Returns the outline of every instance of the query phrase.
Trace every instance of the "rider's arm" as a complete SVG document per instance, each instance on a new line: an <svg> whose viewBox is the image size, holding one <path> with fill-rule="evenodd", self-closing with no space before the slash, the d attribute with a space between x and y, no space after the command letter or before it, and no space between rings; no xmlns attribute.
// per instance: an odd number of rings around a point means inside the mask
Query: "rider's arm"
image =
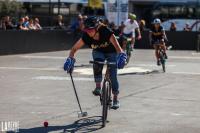
<svg viewBox="0 0 200 133"><path fill-rule="evenodd" d="M138 39L137 37L138 40L141 39L141 33L139 28L140 27L136 28L136 32L138 33Z"/></svg>
<svg viewBox="0 0 200 133"><path fill-rule="evenodd" d="M74 55L77 51L79 49L83 46L84 46L84 43L82 39L79 39L71 49L69 56L70 57L74 57Z"/></svg>
<svg viewBox="0 0 200 133"><path fill-rule="evenodd" d="M123 52L123 51L116 38L114 34L112 34L110 38L110 42L112 43L115 48L118 54L119 53Z"/></svg>

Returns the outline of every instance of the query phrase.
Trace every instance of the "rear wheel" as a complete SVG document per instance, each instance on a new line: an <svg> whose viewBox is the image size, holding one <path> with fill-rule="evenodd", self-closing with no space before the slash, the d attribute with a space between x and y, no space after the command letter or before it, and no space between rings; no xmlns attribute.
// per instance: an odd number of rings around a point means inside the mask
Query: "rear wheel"
<svg viewBox="0 0 200 133"><path fill-rule="evenodd" d="M110 82L105 82L102 89L102 103L103 107L102 112L102 124L104 128L106 125L107 120L108 108L109 93L109 88L110 90L109 86L110 88L109 83Z"/></svg>

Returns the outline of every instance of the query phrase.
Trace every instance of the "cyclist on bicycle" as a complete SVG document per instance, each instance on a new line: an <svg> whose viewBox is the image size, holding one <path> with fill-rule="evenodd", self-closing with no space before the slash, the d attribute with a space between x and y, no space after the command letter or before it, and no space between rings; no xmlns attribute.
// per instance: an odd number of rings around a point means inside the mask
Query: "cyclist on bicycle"
<svg viewBox="0 0 200 133"><path fill-rule="evenodd" d="M156 59L157 59L157 65L161 65L161 63L159 59L159 48L162 48L164 51L164 55L166 59L168 58L166 52L165 40L167 39L166 36L164 28L161 25L161 20L157 18L155 19L154 19L153 23L153 27L151 29L149 33L150 43L154 46Z"/></svg>
<svg viewBox="0 0 200 133"><path fill-rule="evenodd" d="M74 55L77 51L79 49L85 44L89 46L89 47L93 49L92 54L94 62L95 61L103 61L107 60L109 62L116 62L117 66L111 66L110 71L112 85L113 101L113 106L111 106L115 109L119 108L120 105L118 99L119 90L119 86L117 78L117 68L122 69L125 65L127 57L120 46L113 33L108 27L101 23L99 23L97 17L93 16L92 17L88 17L84 22L84 31L82 36L75 44L72 48L68 57L64 65L64 70L71 73L73 70L74 65L75 61ZM93 66L94 77L96 85L96 87L93 92L93 94L97 96L101 94L101 89L102 75L103 65L99 65L95 64Z"/></svg>
<svg viewBox="0 0 200 133"><path fill-rule="evenodd" d="M123 36L127 38L131 38L131 45L132 49L133 49L135 41L136 36L135 31L138 33L138 37L137 38L139 41L141 38L141 34L138 23L137 23L136 19L136 15L131 13L129 13L129 19L126 20L124 24L125 26L123 30Z"/></svg>

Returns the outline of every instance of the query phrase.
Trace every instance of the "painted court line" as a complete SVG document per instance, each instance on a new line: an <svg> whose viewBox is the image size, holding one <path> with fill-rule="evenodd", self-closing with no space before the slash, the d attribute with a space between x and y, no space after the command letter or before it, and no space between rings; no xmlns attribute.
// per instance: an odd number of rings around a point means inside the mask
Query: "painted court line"
<svg viewBox="0 0 200 133"><path fill-rule="evenodd" d="M38 80L47 80L62 81L64 80L71 81L71 78L70 77L66 77L54 76L37 76L39 77L34 77L31 79ZM79 77L74 77L74 80L77 81L94 81L94 79L92 78L83 78L81 77L77 78Z"/></svg>
<svg viewBox="0 0 200 133"><path fill-rule="evenodd" d="M59 67L61 68L57 67L59 68L40 68L24 67L0 67L0 70L29 70L44 71L63 71L63 68ZM153 70L143 68L141 67L129 67L122 69L118 70L118 74L134 73L143 72L150 72ZM93 69L91 68L78 68L74 70L74 72L79 73L85 75L93 75ZM104 68L104 72L105 74L105 70Z"/></svg>
<svg viewBox="0 0 200 133"><path fill-rule="evenodd" d="M33 56L29 55L25 55L23 56L19 56L22 58L35 59L62 59L62 60L67 58L65 57L51 56Z"/></svg>
<svg viewBox="0 0 200 133"><path fill-rule="evenodd" d="M172 72L173 74L177 74L190 75L200 75L200 73L188 72Z"/></svg>
<svg viewBox="0 0 200 133"><path fill-rule="evenodd" d="M188 56L171 56L168 58L173 59L198 59L199 61L200 57L196 57Z"/></svg>
<svg viewBox="0 0 200 133"><path fill-rule="evenodd" d="M195 52L197 53L192 53L192 55L200 55L200 52Z"/></svg>
<svg viewBox="0 0 200 133"><path fill-rule="evenodd" d="M157 67L157 65L155 64L134 64L134 66L141 67ZM170 67L176 67L176 65L168 64L165 66Z"/></svg>
<svg viewBox="0 0 200 133"><path fill-rule="evenodd" d="M0 69L5 70L32 70L45 71L58 71L63 69L60 68L38 68L24 67L0 67Z"/></svg>
<svg viewBox="0 0 200 133"><path fill-rule="evenodd" d="M140 67L126 67L128 68L120 69L118 70L118 74L122 74L135 73L142 73L147 72L151 72L153 71L149 69L145 69ZM93 75L93 69L89 68L79 68L81 69L76 69L73 71L84 75ZM105 70L104 68L103 73L105 73L106 68Z"/></svg>

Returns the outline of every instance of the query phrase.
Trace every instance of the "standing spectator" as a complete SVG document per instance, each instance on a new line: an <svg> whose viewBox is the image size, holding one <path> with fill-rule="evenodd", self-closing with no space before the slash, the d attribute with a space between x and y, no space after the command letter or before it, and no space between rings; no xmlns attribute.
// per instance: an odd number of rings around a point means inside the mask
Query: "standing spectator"
<svg viewBox="0 0 200 133"><path fill-rule="evenodd" d="M23 26L24 20L25 22L24 18L20 18L19 23L18 21L17 29L20 30L28 30L28 28Z"/></svg>
<svg viewBox="0 0 200 133"><path fill-rule="evenodd" d="M89 17L86 15L83 16L83 21L87 19Z"/></svg>
<svg viewBox="0 0 200 133"><path fill-rule="evenodd" d="M6 30L5 22L5 18L4 16L1 20L1 28L2 30Z"/></svg>
<svg viewBox="0 0 200 133"><path fill-rule="evenodd" d="M38 18L35 18L34 21L34 23L36 30L42 30L42 27L41 26Z"/></svg>
<svg viewBox="0 0 200 133"><path fill-rule="evenodd" d="M24 17L23 27L24 27L28 28L29 22L29 17L27 16Z"/></svg>
<svg viewBox="0 0 200 133"><path fill-rule="evenodd" d="M183 31L191 31L191 29L189 25L189 23L186 23L185 27L184 27Z"/></svg>
<svg viewBox="0 0 200 133"><path fill-rule="evenodd" d="M84 19L87 19L80 14L78 17L78 30L77 28L78 32L79 32L83 30L84 28L84 23L83 25Z"/></svg>
<svg viewBox="0 0 200 133"><path fill-rule="evenodd" d="M28 29L31 30L36 30L36 27L35 27L33 19L31 19L29 20Z"/></svg>
<svg viewBox="0 0 200 133"><path fill-rule="evenodd" d="M125 26L124 23L124 21L122 21L119 27L120 33L122 33Z"/></svg>
<svg viewBox="0 0 200 133"><path fill-rule="evenodd" d="M65 26L63 20L63 16L62 15L58 15L57 21L56 25L58 29L65 29Z"/></svg>
<svg viewBox="0 0 200 133"><path fill-rule="evenodd" d="M5 19L5 30L8 30L13 29L14 26L11 21L10 16L6 16Z"/></svg>
<svg viewBox="0 0 200 133"><path fill-rule="evenodd" d="M0 30L2 30L2 17L0 20Z"/></svg>
<svg viewBox="0 0 200 133"><path fill-rule="evenodd" d="M80 13L77 18L72 24L71 27L72 32L73 31L75 36L78 35L79 35L79 32L80 34L83 28L84 28L83 21L83 17Z"/></svg>
<svg viewBox="0 0 200 133"><path fill-rule="evenodd" d="M108 19L104 19L103 24L107 26L109 26L109 20Z"/></svg>
<svg viewBox="0 0 200 133"><path fill-rule="evenodd" d="M111 22L110 25L111 30L114 32L114 35L119 37L121 33L120 32L119 27L118 29L114 22Z"/></svg>
<svg viewBox="0 0 200 133"><path fill-rule="evenodd" d="M145 20L140 20L139 25L140 31L144 31L145 30L145 26L146 24Z"/></svg>
<svg viewBox="0 0 200 133"><path fill-rule="evenodd" d="M173 22L172 22L170 27L170 31L176 31L177 29L176 24Z"/></svg>

